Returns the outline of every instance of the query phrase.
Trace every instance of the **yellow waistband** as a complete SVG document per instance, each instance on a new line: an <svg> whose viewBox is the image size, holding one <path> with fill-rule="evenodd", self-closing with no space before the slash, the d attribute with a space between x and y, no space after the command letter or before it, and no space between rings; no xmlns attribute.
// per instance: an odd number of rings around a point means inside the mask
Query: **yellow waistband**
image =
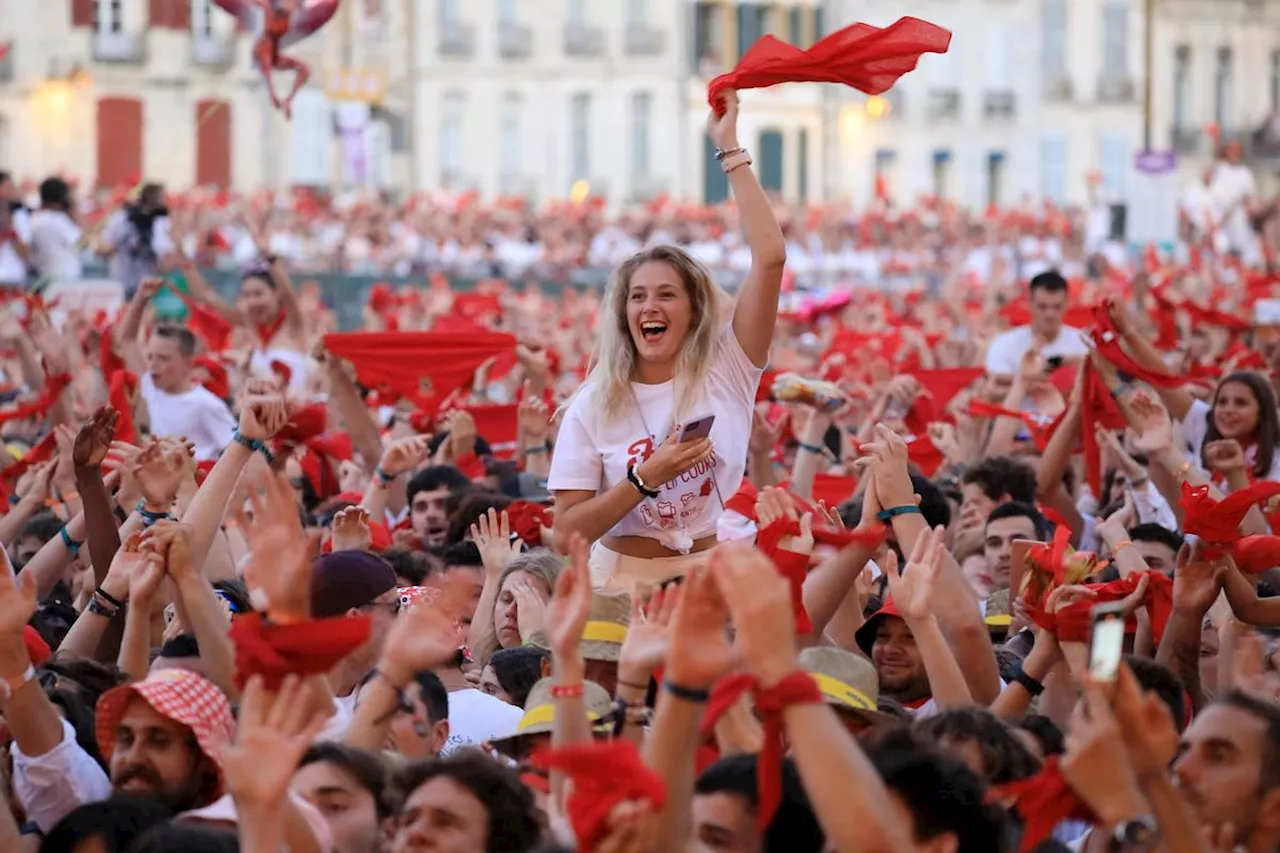
<svg viewBox="0 0 1280 853"><path fill-rule="evenodd" d="M593 621L586 623L582 637L582 641L589 641L611 643L621 645L624 641L628 632L628 626L610 622Z"/></svg>
<svg viewBox="0 0 1280 853"><path fill-rule="evenodd" d="M810 673L824 695L850 708L861 710L877 711L877 705L863 692L835 678L819 673Z"/></svg>

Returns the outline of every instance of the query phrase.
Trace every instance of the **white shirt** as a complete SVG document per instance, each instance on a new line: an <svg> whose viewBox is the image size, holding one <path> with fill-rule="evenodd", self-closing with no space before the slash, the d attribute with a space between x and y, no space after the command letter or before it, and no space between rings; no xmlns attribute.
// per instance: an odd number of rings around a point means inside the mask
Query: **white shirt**
<svg viewBox="0 0 1280 853"><path fill-rule="evenodd" d="M199 461L215 459L231 440L237 424L224 402L201 385L181 394L170 394L155 387L150 374L143 374L140 380L140 393L147 406L150 418L151 434L157 436L183 436L195 445L195 458Z"/></svg>
<svg viewBox="0 0 1280 853"><path fill-rule="evenodd" d="M467 747L478 747L493 740L508 737L516 733L516 728L523 715L522 709L475 689L464 689L448 693L450 735L441 753L445 755Z"/></svg>
<svg viewBox="0 0 1280 853"><path fill-rule="evenodd" d="M41 276L56 280L77 280L82 278L83 270L78 245L82 232L80 228L65 212L49 210L40 210L31 215L31 236L30 247L34 264Z"/></svg>
<svg viewBox="0 0 1280 853"><path fill-rule="evenodd" d="M18 253L12 241L6 240L0 247L0 284L23 285L27 278L27 266ZM13 212L11 216L12 227L19 241L28 245L31 239L30 214L24 209L20 209ZM0 204L6 203L0 199Z"/></svg>
<svg viewBox="0 0 1280 853"><path fill-rule="evenodd" d="M665 484L648 484L662 493L655 499L646 499L618 522L610 532L613 536L640 536L657 539L670 549L686 553L694 541L717 534L717 521L723 511L721 499L735 494L743 479L756 390L763 370L754 365L739 344L730 323L724 328L714 346L706 382L684 420L715 414L711 435L717 454L714 467L703 463ZM676 397L675 380L655 385L630 383L636 402L625 401L621 411L606 413L599 402L594 381L584 387L568 408L559 432L548 483L549 490L576 490L602 492L626 480L629 464L649 458L674 426Z"/></svg>
<svg viewBox="0 0 1280 853"><path fill-rule="evenodd" d="M1212 409L1210 404L1201 400L1194 400L1181 425L1182 436L1186 441L1193 465L1203 473L1202 458L1202 448L1206 438L1208 422ZM1275 451L1268 475L1262 479L1269 481L1280 481L1280 446ZM1245 449L1246 462L1251 471L1256 457L1256 446ZM1227 487L1224 482L1221 487L1225 491Z"/></svg>
<svg viewBox="0 0 1280 853"><path fill-rule="evenodd" d="M1036 338L1030 326L1021 326L1005 332L992 341L986 354L986 373L1012 376L1018 373L1023 357L1035 346ZM1071 327L1063 326L1055 340L1039 348L1042 357L1085 357L1089 353L1081 338L1080 331Z"/></svg>
<svg viewBox="0 0 1280 853"><path fill-rule="evenodd" d="M112 795L112 785L105 771L77 742L73 727L63 719L63 739L47 753L33 757L26 756L15 741L10 748L13 764L13 782L14 790L27 815L28 820L36 823L42 832L48 832L69 813L81 805L107 799Z"/></svg>

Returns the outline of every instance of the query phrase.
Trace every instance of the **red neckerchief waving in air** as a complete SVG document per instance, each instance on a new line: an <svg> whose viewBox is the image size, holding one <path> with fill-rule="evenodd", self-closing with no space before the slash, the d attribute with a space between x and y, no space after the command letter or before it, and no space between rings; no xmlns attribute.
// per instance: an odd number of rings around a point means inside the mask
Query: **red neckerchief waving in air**
<svg viewBox="0 0 1280 853"><path fill-rule="evenodd" d="M712 80L708 88L708 100L714 110L721 111L720 99L725 91L761 88L788 82L826 82L843 84L872 95L878 95L892 87L901 76L913 70L924 53L945 53L949 47L952 33L931 23L912 17L904 17L886 28L857 23L827 35L807 50L802 50L769 35L757 40L742 58L735 69Z"/></svg>

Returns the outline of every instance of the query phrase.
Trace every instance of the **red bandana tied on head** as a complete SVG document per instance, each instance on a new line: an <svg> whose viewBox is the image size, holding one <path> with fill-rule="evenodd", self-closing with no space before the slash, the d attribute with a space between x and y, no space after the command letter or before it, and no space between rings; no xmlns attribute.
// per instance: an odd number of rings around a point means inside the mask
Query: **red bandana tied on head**
<svg viewBox="0 0 1280 853"><path fill-rule="evenodd" d="M572 787L566 802L566 813L582 853L591 853L608 835L608 817L616 806L627 801L645 801L657 812L665 806L667 793L663 778L646 765L634 743L623 739L608 742L572 745L551 749L539 749L530 759L531 764L544 769L561 771L572 781Z"/></svg>
<svg viewBox="0 0 1280 853"><path fill-rule="evenodd" d="M1055 827L1064 820L1073 819L1096 824L1097 818L1071 787L1060 770L1058 756L1050 756L1036 775L995 788L991 794L997 799L1016 798L1015 809L1025 822L1020 853L1031 853L1041 842L1050 837Z"/></svg>
<svg viewBox="0 0 1280 853"><path fill-rule="evenodd" d="M799 704L818 704L824 701L817 683L809 673L801 670L792 673L770 688L762 688L754 676L745 674L727 676L717 684L703 718L701 730L704 735L711 731L722 716L748 690L752 691L756 710L762 719L764 730L763 746L757 760L758 798L757 827L762 832L766 831L781 801L782 762L784 754L782 713L787 707Z"/></svg>
<svg viewBox="0 0 1280 853"><path fill-rule="evenodd" d="M825 36L807 50L802 50L769 35L757 40L742 58L735 69L712 80L708 88L708 100L713 108L721 113L720 96L724 91L760 88L788 82L827 82L847 85L871 95L878 95L889 89L903 75L915 69L921 55L927 52L946 53L951 39L951 32L925 21L911 17L904 17L884 29L859 22Z"/></svg>
<svg viewBox="0 0 1280 853"><path fill-rule="evenodd" d="M261 614L253 613L238 617L232 623L228 632L236 650L236 682L242 688L252 675L261 675L268 690L278 690L285 677L291 674L306 676L327 672L342 659L365 643L369 638L372 621L368 616L347 616L282 625L269 625Z"/></svg>
<svg viewBox="0 0 1280 853"><path fill-rule="evenodd" d="M1215 500L1210 494L1209 485L1194 486L1184 481L1179 504L1184 513L1183 528L1185 533L1198 536L1205 545L1205 557L1212 559L1230 551L1241 536L1239 528L1249 509L1258 503L1280 494L1280 483L1267 481L1253 484L1220 500Z"/></svg>

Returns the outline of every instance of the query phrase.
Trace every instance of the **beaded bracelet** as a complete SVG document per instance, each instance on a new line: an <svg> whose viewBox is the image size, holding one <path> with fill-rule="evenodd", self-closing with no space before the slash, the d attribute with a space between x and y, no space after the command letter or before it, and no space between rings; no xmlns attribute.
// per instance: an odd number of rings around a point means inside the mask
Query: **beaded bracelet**
<svg viewBox="0 0 1280 853"><path fill-rule="evenodd" d="M269 465L274 463L275 459L274 455L262 440L249 438L245 436L237 429L233 434L232 440L236 443L241 444L252 451L261 453L266 459Z"/></svg>
<svg viewBox="0 0 1280 853"><path fill-rule="evenodd" d="M73 556L78 555L83 542L77 542L72 539L65 526L60 529L59 534L64 545Z"/></svg>

